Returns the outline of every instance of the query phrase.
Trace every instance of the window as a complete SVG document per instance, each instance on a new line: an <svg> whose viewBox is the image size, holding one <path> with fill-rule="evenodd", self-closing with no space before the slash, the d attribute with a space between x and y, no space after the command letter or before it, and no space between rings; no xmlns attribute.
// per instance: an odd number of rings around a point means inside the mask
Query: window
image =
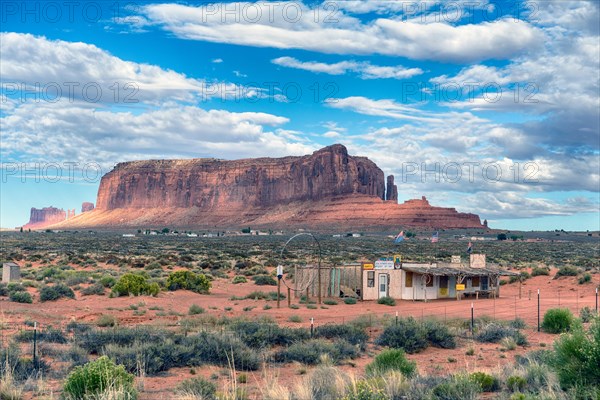
<svg viewBox="0 0 600 400"><path fill-rule="evenodd" d="M431 275L426 275L426 287L433 287L434 285L434 277Z"/></svg>
<svg viewBox="0 0 600 400"><path fill-rule="evenodd" d="M412 287L413 285L413 272L409 271L405 271L405 287Z"/></svg>
<svg viewBox="0 0 600 400"><path fill-rule="evenodd" d="M375 287L375 280L374 271L368 271L367 274L367 287Z"/></svg>
<svg viewBox="0 0 600 400"><path fill-rule="evenodd" d="M480 285L480 277L473 277L472 280L472 287L479 287Z"/></svg>
<svg viewBox="0 0 600 400"><path fill-rule="evenodd" d="M439 281L439 287L442 289L447 289L448 287L448 277L446 276L440 276Z"/></svg>

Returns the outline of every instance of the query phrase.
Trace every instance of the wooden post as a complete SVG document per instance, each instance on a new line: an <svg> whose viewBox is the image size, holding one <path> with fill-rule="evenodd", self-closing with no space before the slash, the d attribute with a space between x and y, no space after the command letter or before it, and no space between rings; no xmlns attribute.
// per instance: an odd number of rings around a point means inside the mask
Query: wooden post
<svg viewBox="0 0 600 400"><path fill-rule="evenodd" d="M280 304L281 286L281 278L278 278L277 283L277 308L280 308Z"/></svg>
<svg viewBox="0 0 600 400"><path fill-rule="evenodd" d="M321 290L322 292L321 283L321 265L319 260L318 265L318 289L317 293L318 297L318 304L321 304L322 296Z"/></svg>
<svg viewBox="0 0 600 400"><path fill-rule="evenodd" d="M288 286L287 291L288 303L288 307L292 306L291 305L291 290Z"/></svg>

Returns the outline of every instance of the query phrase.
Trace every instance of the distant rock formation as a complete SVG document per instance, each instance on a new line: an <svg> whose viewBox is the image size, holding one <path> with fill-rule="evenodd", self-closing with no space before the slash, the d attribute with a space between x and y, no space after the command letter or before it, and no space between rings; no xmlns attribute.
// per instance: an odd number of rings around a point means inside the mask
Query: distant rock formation
<svg viewBox="0 0 600 400"><path fill-rule="evenodd" d="M298 157L245 159L230 161L211 159L133 161L119 164L101 179L95 209L56 225L56 228L113 227L241 227L306 228L324 230L353 229L377 230L388 227L411 226L439 228L478 228L482 226L478 215L458 213L455 209L430 206L426 199L408 201L401 205L397 204L398 192L393 176L387 178L388 194L383 171L367 158L348 155L346 148L338 144L321 149L310 155Z"/></svg>
<svg viewBox="0 0 600 400"><path fill-rule="evenodd" d="M81 208L81 212L84 213L90 211L92 211L94 208L94 203L88 202L83 202Z"/></svg>
<svg viewBox="0 0 600 400"><path fill-rule="evenodd" d="M70 219L76 216L75 209L67 209L67 214L66 219Z"/></svg>
<svg viewBox="0 0 600 400"><path fill-rule="evenodd" d="M398 200L398 192L397 187L394 183L394 176L390 174L387 178L386 191L386 200L388 201L392 201L397 202Z"/></svg>
<svg viewBox="0 0 600 400"><path fill-rule="evenodd" d="M51 206L40 209L35 208L31 208L30 215L30 219L27 224L22 227L25 229L40 229L61 222L65 220L67 216L65 210L56 208Z"/></svg>

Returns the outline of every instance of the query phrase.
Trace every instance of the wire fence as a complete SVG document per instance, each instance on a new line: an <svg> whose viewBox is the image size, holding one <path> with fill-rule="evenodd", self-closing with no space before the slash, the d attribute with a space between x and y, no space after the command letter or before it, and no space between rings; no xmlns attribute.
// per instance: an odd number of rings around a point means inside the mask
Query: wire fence
<svg viewBox="0 0 600 400"><path fill-rule="evenodd" d="M359 319L369 326L379 325L379 321L397 317L401 318L410 317L422 320L432 318L446 322L454 320L466 320L482 318L495 321L521 319L535 331L548 309L559 308L568 309L577 317L583 308L598 312L598 289L592 288L587 290L553 291L549 293L543 291L531 290L524 291L521 295L505 296L494 298L468 298L460 300L451 299L427 301L397 301L395 306L390 306L384 311L370 311L366 314L363 307L355 313L350 312L352 305L330 305L326 310L313 303L311 310L305 304L296 304L293 309L288 308L287 300L281 301L281 308L273 308L268 311L247 314L243 313L236 316L255 319L261 315L273 317L280 326L293 327L304 327L328 324L342 324ZM224 323L219 317L233 318L229 315L215 312L194 316L177 316L170 319L157 320L150 323L132 320L121 325L147 327L161 329L177 329L194 331L227 330ZM12 322L6 319L0 322L0 338L2 344L16 332L33 329L33 322ZM38 324L37 329L42 330L51 327L65 331L72 320L46 325ZM93 322L87 324L97 326ZM337 299L338 303L344 300Z"/></svg>

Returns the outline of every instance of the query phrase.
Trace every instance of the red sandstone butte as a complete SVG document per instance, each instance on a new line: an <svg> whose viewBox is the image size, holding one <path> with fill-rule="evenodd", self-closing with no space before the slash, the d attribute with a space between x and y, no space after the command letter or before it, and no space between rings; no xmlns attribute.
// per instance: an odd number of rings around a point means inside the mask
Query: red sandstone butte
<svg viewBox="0 0 600 400"><path fill-rule="evenodd" d="M301 228L326 230L347 229L370 229L393 228L406 226L440 228L482 228L478 215L461 213L452 208L432 207L425 198L397 204L397 187L389 176L387 196L384 173L376 164L364 157L350 156L344 146L337 144L319 150L310 155L297 157L244 159L230 161L210 159L170 160L152 160L121 163L101 178L95 209L56 225L57 228L79 228L88 227L109 228L184 227L223 228L247 226L278 229Z"/></svg>
<svg viewBox="0 0 600 400"><path fill-rule="evenodd" d="M82 213L90 211L94 209L94 204L90 202L83 202L82 204L81 211Z"/></svg>
<svg viewBox="0 0 600 400"><path fill-rule="evenodd" d="M64 221L66 218L66 214L65 210L56 208L51 206L52 207L45 207L41 209L33 208L32 206L30 213L30 219L28 223L22 227L24 229L41 229L54 224Z"/></svg>

